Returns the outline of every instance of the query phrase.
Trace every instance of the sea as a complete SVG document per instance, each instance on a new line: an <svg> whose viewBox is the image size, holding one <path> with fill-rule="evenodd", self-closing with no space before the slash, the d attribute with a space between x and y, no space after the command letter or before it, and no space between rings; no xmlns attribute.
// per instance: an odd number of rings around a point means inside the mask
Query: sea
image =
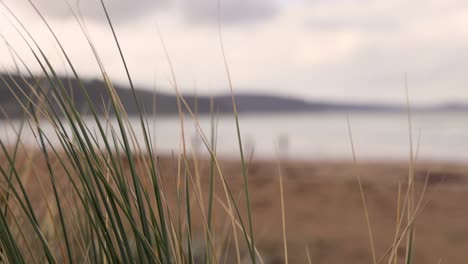
<svg viewBox="0 0 468 264"><path fill-rule="evenodd" d="M426 160L468 162L468 112L444 111L442 112L418 112L410 114L399 112L378 113L366 112L348 113L336 112L254 114L239 114L239 134L237 131L236 120L232 114L228 114L213 116L205 115L194 118L186 116L182 119L178 116L145 116L145 123L152 148L159 154L175 154L185 152L189 154L208 155L206 144L220 156L237 159L240 155L239 135L245 158L269 159L274 158L312 160L352 160L354 156L358 160L408 160L412 155L415 159ZM0 138L6 145L13 144L18 137L18 133L22 121L0 121ZM26 145L38 146L35 130L27 123L22 127L21 142ZM144 146L140 118L130 117L129 124L134 133L136 142ZM59 144L52 125L42 120L40 125L52 144ZM101 120L109 136L112 127L118 136L118 125L115 119L105 120ZM92 118L86 118L86 125L92 135L97 135L97 127Z"/></svg>

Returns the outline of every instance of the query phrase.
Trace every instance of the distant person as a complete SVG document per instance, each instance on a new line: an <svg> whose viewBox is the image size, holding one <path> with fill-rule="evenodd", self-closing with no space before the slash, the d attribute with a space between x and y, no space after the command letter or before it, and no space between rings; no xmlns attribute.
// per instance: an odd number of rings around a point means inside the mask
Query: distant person
<svg viewBox="0 0 468 264"><path fill-rule="evenodd" d="M290 144L290 139L288 134L282 133L284 134L280 134L278 138L278 150L280 155L284 157L287 157L289 152Z"/></svg>
<svg viewBox="0 0 468 264"><path fill-rule="evenodd" d="M243 145L244 151L250 155L252 154L255 148L255 141L252 136L247 136L244 138L246 138Z"/></svg>
<svg viewBox="0 0 468 264"><path fill-rule="evenodd" d="M198 133L196 133L192 135L191 140L192 146L195 153L199 153L203 145L203 141Z"/></svg>

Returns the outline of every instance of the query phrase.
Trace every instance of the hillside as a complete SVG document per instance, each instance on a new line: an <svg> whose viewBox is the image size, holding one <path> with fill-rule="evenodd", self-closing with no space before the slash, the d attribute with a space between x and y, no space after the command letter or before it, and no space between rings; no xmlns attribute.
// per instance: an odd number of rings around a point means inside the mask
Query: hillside
<svg viewBox="0 0 468 264"><path fill-rule="evenodd" d="M292 98L257 94L236 94L235 98L239 113L299 112L312 111L344 111L348 112L357 111L404 111L403 107L384 105L374 105L344 104L321 102L312 102ZM37 99L30 87L37 86L32 78L25 78L15 75L0 74L0 106L3 110L0 118L21 118L23 111L18 100L24 104L27 102L26 96ZM136 96L145 113L153 113L154 109L159 114L169 115L178 113L177 100L175 94L171 94L158 92L154 93L147 90L136 88ZM98 80L90 80L83 83L86 91L99 114L103 114L110 101L110 95L106 90L103 82ZM63 78L61 80L74 102L78 110L83 113L90 113L90 108L86 100L85 94L80 87L79 80ZM210 97L204 96L183 95L191 109L202 114L210 112ZM131 91L128 87L116 86L116 91L129 115L137 114L137 108ZM230 94L212 97L215 107L219 113L231 113L233 108ZM453 108L459 109L466 109L465 105L455 105L456 107L445 105L436 109L449 110ZM39 82L43 90L50 90L50 83L44 79ZM50 100L54 100L49 91L46 97Z"/></svg>

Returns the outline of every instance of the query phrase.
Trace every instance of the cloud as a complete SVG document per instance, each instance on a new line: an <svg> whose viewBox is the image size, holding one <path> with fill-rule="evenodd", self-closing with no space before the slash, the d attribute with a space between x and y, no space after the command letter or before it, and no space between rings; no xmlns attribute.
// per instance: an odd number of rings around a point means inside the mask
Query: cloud
<svg viewBox="0 0 468 264"><path fill-rule="evenodd" d="M250 22L270 18L276 15L280 10L278 3L274 0L220 0L220 13L223 23ZM179 6L185 18L194 23L216 23L218 18L218 0L180 0Z"/></svg>
<svg viewBox="0 0 468 264"><path fill-rule="evenodd" d="M132 20L139 19L151 14L155 14L159 11L166 12L173 12L189 22L195 24L210 24L217 23L218 15L218 0L112 0L114 1L106 0L105 3L112 19L117 22L127 22L131 23ZM221 5L221 15L223 23L247 23L272 17L278 13L279 9L276 0L219 0ZM97 21L101 21L105 19L103 9L99 0L35 0L34 2L45 16L61 19L66 19L72 16L69 7L65 1L68 1L74 10L79 10L84 18ZM24 8L29 5L26 0L21 1Z"/></svg>
<svg viewBox="0 0 468 264"><path fill-rule="evenodd" d="M35 0L34 3L43 14L49 17L60 19L66 19L72 16L72 13L67 2L68 1L74 10L78 10L84 18L99 21L105 20L104 12L100 0ZM111 16L111 18L117 22L130 22L135 19L138 19L162 9L166 9L169 5L169 0L138 0L134 1L130 0L112 0L114 1L105 0L106 7ZM30 4L24 0L23 1L19 1L23 8L27 7Z"/></svg>

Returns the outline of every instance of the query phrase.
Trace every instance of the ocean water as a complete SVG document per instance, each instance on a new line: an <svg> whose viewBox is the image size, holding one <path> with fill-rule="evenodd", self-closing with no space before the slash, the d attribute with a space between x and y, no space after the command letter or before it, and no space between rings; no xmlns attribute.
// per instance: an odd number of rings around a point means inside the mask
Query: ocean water
<svg viewBox="0 0 468 264"><path fill-rule="evenodd" d="M240 115L240 129L246 157L253 155L257 158L274 158L279 156L283 158L326 160L331 159L352 159L352 148L346 113L289 113L287 114L268 114ZM413 150L419 160L468 161L468 112L432 112L430 113L413 113L411 117ZM358 159L373 160L391 159L396 160L408 159L410 151L410 139L408 115L403 113L351 113L349 117L352 138L355 152ZM147 118L147 123L151 138L157 152L162 153L180 153L182 149L181 121L178 117L159 116ZM239 157L239 148L234 117L229 114L216 117L214 129L216 133L216 150L219 155L230 157ZM207 155L200 132L210 139L213 126L209 116L200 116L197 122L190 118L184 118L184 133L187 152L195 152ZM14 141L20 122L0 122L0 139L8 144ZM22 141L26 144L37 145L36 139L27 125L23 132ZM143 136L138 119L132 118L130 122L137 139L142 142ZM53 145L58 142L50 125L43 122L42 126ZM87 122L90 131L98 131L95 125L90 118ZM117 126L116 120L111 120L111 125Z"/></svg>

